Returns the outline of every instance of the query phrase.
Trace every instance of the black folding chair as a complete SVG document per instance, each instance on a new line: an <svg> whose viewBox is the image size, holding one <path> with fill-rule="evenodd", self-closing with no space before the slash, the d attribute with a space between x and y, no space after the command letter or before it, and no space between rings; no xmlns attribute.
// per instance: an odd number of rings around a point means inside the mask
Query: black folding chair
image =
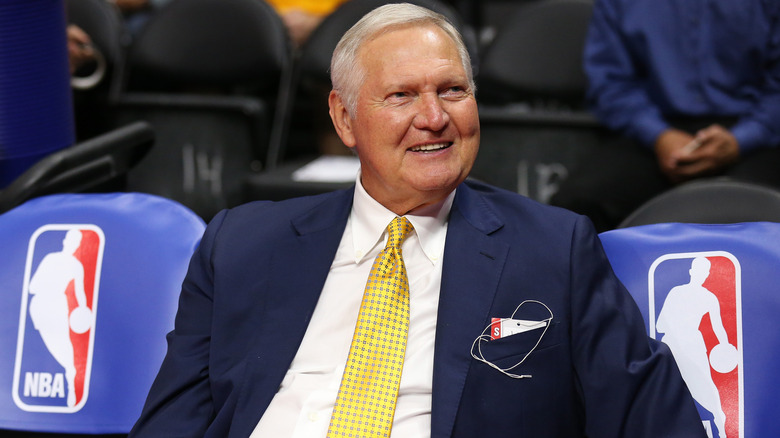
<svg viewBox="0 0 780 438"><path fill-rule="evenodd" d="M633 212L619 224L620 228L659 223L680 222L685 223L718 224L765 221L780 222L780 190L768 186L722 178L696 180L680 185L649 200Z"/></svg>
<svg viewBox="0 0 780 438"><path fill-rule="evenodd" d="M146 119L154 128L157 138L155 150L128 177L128 189L160 195L179 201L208 219L221 209L240 203L240 181L254 171L266 167L267 150L281 82L290 74L291 44L285 27L275 10L265 2L254 0L174 0L156 12L137 36L129 49L127 62L126 89L116 101L113 110L117 123Z"/></svg>

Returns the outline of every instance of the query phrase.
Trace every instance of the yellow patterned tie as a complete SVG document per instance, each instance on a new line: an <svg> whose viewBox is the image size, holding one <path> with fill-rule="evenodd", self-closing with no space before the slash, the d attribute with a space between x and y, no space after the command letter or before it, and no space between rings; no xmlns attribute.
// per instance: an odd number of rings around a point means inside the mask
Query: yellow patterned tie
<svg viewBox="0 0 780 438"><path fill-rule="evenodd" d="M354 334L328 432L327 437L350 437L357 438L390 437L397 395L402 373L409 323L409 289L406 270L402 257L401 244L413 227L405 217L396 217L387 228L389 236L385 249L376 257L369 276L362 301Z"/></svg>

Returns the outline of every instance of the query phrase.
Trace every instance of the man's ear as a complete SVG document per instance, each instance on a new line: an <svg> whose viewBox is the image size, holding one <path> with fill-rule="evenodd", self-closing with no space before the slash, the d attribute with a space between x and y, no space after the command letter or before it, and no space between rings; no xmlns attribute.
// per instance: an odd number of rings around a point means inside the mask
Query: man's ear
<svg viewBox="0 0 780 438"><path fill-rule="evenodd" d="M350 116L338 91L332 90L329 95L329 113L337 133L345 145L352 148L356 145L356 140L352 128L354 122Z"/></svg>

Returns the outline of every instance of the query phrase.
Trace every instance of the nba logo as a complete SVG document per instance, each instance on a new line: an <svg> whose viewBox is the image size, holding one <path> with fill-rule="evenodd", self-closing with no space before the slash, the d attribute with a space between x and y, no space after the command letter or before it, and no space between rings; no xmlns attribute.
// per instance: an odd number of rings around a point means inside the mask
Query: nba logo
<svg viewBox="0 0 780 438"><path fill-rule="evenodd" d="M99 284L105 238L101 229L93 225L57 225L45 225L35 231L29 241L23 285L13 385L13 400L19 408L26 411L72 413L81 409L87 401L91 371Z"/></svg>
<svg viewBox="0 0 780 438"><path fill-rule="evenodd" d="M650 267L648 279L649 291L649 325L651 337L659 339L670 347L685 381L697 403L704 426L711 438L744 438L742 329L741 306L741 271L739 261L729 252L713 251L707 252L668 254L658 258Z"/></svg>

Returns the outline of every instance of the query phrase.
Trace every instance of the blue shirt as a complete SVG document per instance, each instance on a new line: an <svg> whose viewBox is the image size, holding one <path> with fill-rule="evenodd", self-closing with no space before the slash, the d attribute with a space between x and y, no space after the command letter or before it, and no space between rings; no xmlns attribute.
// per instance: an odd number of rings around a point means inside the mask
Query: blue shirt
<svg viewBox="0 0 780 438"><path fill-rule="evenodd" d="M585 70L589 80L588 99L594 113L604 124L651 147L660 133L670 127L667 117L735 117L738 121L731 129L743 152L760 147L777 147L780 143L780 0L596 0L587 39L584 56Z"/></svg>

